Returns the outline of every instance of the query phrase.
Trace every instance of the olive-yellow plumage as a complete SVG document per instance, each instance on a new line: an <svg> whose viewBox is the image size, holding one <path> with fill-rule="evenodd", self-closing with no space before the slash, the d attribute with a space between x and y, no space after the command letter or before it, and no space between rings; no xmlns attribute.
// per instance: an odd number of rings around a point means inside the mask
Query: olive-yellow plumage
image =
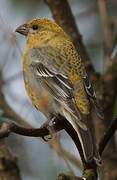
<svg viewBox="0 0 117 180"><path fill-rule="evenodd" d="M93 143L92 138L88 125L89 116L90 112L90 105L89 98L91 99L97 109L96 97L92 87L89 81L83 65L80 56L76 51L71 39L56 23L51 21L47 19L34 19L19 27L16 31L28 37L26 45L24 52L23 64L24 80L27 92L32 101L32 102L37 109L45 114L45 116L49 119L53 116L60 114L66 118L71 124L76 131L78 135L84 155L86 161L92 161L95 156L95 151Z"/></svg>

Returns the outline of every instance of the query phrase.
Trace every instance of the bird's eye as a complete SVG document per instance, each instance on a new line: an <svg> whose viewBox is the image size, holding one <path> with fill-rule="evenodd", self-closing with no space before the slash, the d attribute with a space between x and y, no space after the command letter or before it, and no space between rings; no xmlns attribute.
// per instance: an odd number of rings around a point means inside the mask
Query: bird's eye
<svg viewBox="0 0 117 180"><path fill-rule="evenodd" d="M34 30L36 30L40 27L37 25L33 25L32 28Z"/></svg>

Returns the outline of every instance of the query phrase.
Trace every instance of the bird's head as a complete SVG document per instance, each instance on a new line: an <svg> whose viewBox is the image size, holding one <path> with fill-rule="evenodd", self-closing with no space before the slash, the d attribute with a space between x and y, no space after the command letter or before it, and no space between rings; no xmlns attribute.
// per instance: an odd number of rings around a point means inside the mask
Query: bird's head
<svg viewBox="0 0 117 180"><path fill-rule="evenodd" d="M64 33L64 32L61 27L56 24L55 22L48 19L43 19L39 18L41 19L35 19L28 21L24 24L20 26L16 29L16 33L17 32L25 36L27 36L31 34L36 34L40 32L41 31L46 30L60 33Z"/></svg>

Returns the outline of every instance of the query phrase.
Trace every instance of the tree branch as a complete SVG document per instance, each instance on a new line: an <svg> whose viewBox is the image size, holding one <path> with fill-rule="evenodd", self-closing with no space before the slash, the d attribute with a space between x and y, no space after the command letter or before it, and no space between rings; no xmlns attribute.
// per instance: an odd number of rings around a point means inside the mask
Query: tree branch
<svg viewBox="0 0 117 180"><path fill-rule="evenodd" d="M97 167L94 161L89 163L88 163L85 161L81 146L81 145L76 132L69 122L63 117L60 115L54 119L54 132L60 131L60 130L64 129L72 139L74 142L80 154L81 159L82 159L84 171L84 177L86 176L88 180L91 175L92 177L92 170L94 173L96 177L97 175ZM49 125L50 124L46 123L40 128L35 129L29 128L25 128L18 125L11 121L7 121L9 122L3 122L2 126L1 127L0 134L0 138L6 137L7 136L11 133L15 133L21 135L35 137L42 137L46 136L50 134L51 135L49 131ZM91 174L89 173L90 171L91 173Z"/></svg>
<svg viewBox="0 0 117 180"><path fill-rule="evenodd" d="M106 146L115 132L117 129L117 117L115 117L110 124L109 128L107 130L104 134L104 135L101 139L99 145L99 152L101 156Z"/></svg>
<svg viewBox="0 0 117 180"><path fill-rule="evenodd" d="M43 137L48 135L50 134L49 132L48 125L49 127L48 123L46 123L42 126L44 127L36 128L28 128L20 126L14 122L9 120L9 121L6 122L4 121L1 126L0 133L0 138L6 137L7 136L11 133L13 133L25 136L38 137L42 137L43 139ZM61 122L61 119L56 118L55 121L56 122L54 128L55 132L59 131L64 128L63 127L63 126Z"/></svg>

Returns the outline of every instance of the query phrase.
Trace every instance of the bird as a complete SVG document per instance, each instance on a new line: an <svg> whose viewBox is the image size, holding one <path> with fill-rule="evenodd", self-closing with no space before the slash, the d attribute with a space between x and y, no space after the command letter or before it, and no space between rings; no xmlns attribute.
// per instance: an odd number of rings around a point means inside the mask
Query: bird
<svg viewBox="0 0 117 180"><path fill-rule="evenodd" d="M33 105L40 111L50 120L60 114L62 116L66 118L69 122L77 134L81 145L84 157L86 162L90 162L96 159L96 149L94 146L93 139L89 125L88 121L90 121L91 103L95 107L97 114L101 119L103 115L97 100L95 92L86 72L84 65L79 52L76 49L74 45L71 37L55 22L46 18L38 18L36 19L32 19L21 25L15 30L26 37L26 44L24 49L23 58L23 68L24 82L26 90L31 100Z"/></svg>

